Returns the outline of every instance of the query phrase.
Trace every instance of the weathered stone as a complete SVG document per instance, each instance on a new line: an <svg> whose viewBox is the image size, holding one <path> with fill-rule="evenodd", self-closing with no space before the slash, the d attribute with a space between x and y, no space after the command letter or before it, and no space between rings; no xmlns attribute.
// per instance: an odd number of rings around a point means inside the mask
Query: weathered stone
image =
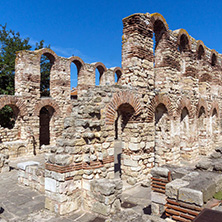
<svg viewBox="0 0 222 222"><path fill-rule="evenodd" d="M188 185L190 183L187 181L185 181L181 179L177 179L172 181L171 182L166 184L165 191L166 196L169 196L167 197L175 199L177 200L179 192L179 189L182 187L184 187Z"/></svg>
<svg viewBox="0 0 222 222"><path fill-rule="evenodd" d="M168 173L170 172L167 168L161 167L155 167L151 169L151 173L153 177L157 176L158 177L159 176L164 177L168 177Z"/></svg>
<svg viewBox="0 0 222 222"><path fill-rule="evenodd" d="M184 187L183 187L179 189L179 193L178 200L188 203L195 204L199 206L203 206L203 193L200 191Z"/></svg>
<svg viewBox="0 0 222 222"><path fill-rule="evenodd" d="M166 200L167 196L165 194L159 193L152 191L151 192L151 201L159 204L165 205L166 204Z"/></svg>
<svg viewBox="0 0 222 222"><path fill-rule="evenodd" d="M17 166L19 169L26 170L26 167L30 166L39 165L39 162L33 161L28 161L26 162L22 162L17 164Z"/></svg>

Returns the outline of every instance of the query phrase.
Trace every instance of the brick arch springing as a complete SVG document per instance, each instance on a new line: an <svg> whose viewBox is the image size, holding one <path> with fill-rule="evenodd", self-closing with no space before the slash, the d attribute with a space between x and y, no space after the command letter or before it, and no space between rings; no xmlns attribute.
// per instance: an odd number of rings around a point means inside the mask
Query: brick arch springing
<svg viewBox="0 0 222 222"><path fill-rule="evenodd" d="M200 40L198 40L197 43L196 52L198 61L199 60L201 60L205 55L205 47L204 43Z"/></svg>
<svg viewBox="0 0 222 222"><path fill-rule="evenodd" d="M217 60L218 54L213 48L211 51L210 62L212 66L215 66L217 64Z"/></svg>
<svg viewBox="0 0 222 222"><path fill-rule="evenodd" d="M37 54L39 62L40 62L41 56L43 55L47 55L47 56L50 60L50 62L52 58L55 62L56 61L58 57L56 53L51 49L47 48L42 48L44 49L40 49L35 51Z"/></svg>
<svg viewBox="0 0 222 222"><path fill-rule="evenodd" d="M148 109L148 122L152 122L154 120L154 116L156 108L159 104L163 104L166 108L168 112L169 117L172 118L172 116L173 118L174 108L169 98L167 97L169 96L163 95L156 95L152 100Z"/></svg>
<svg viewBox="0 0 222 222"><path fill-rule="evenodd" d="M176 116L179 117L180 117L181 113L184 108L187 108L188 112L190 118L194 117L194 113L192 108L190 100L185 97L181 99L178 106L176 110Z"/></svg>
<svg viewBox="0 0 222 222"><path fill-rule="evenodd" d="M198 102L196 116L198 117L201 107L203 107L205 112L205 116L207 117L208 115L207 102L202 98L200 98Z"/></svg>
<svg viewBox="0 0 222 222"><path fill-rule="evenodd" d="M83 60L80 58L76 56L73 56L69 58L67 64L68 67L70 67L71 63L74 63L75 64L77 68L78 76L82 74L83 73L79 72L85 68L85 64Z"/></svg>
<svg viewBox="0 0 222 222"><path fill-rule="evenodd" d="M211 108L209 114L211 116L213 115L213 111L215 108L217 112L216 116L218 117L220 113L219 112L219 107L218 102L214 101L213 101L211 105Z"/></svg>
<svg viewBox="0 0 222 222"><path fill-rule="evenodd" d="M122 91L124 92L118 92L114 94L110 102L107 106L106 113L106 123L107 125L111 125L114 124L116 117L116 113L119 107L123 104L128 104L132 106L135 112L134 115L136 115L140 114L141 110L142 109L141 104L137 96L131 92L127 91Z"/></svg>
<svg viewBox="0 0 222 222"><path fill-rule="evenodd" d="M168 26L166 22L166 21L162 15L158 13L153 13L155 14L151 14L151 28L155 34L155 43L154 41L155 47L155 52L161 42L165 40L163 39L168 39L169 37Z"/></svg>
<svg viewBox="0 0 222 222"><path fill-rule="evenodd" d="M160 21L164 24L166 30L168 30L168 25L164 17L159 13L154 13L150 15L151 17L151 24L153 29L155 27L153 27L155 22L159 20Z"/></svg>
<svg viewBox="0 0 222 222"><path fill-rule="evenodd" d="M19 111L18 115L23 116L27 115L28 112L27 111L26 105L24 104L24 100L19 98L17 98L14 96L1 96L0 99L0 108L1 110L4 106L8 105L8 106L12 105L10 106L15 106Z"/></svg>
<svg viewBox="0 0 222 222"><path fill-rule="evenodd" d="M122 74L123 72L121 68L119 67L115 67L110 69L113 70L113 75L115 80L115 73L117 76L117 82L118 84L121 79Z"/></svg>
<svg viewBox="0 0 222 222"><path fill-rule="evenodd" d="M34 114L35 116L39 116L40 114L40 110L43 108L41 107L47 106L51 106L55 111L55 116L60 116L61 114L60 108L59 107L57 103L53 100L49 98L45 98L47 99L41 99L41 101L36 104L34 108Z"/></svg>
<svg viewBox="0 0 222 222"><path fill-rule="evenodd" d="M90 64L93 66L95 79L95 84L96 82L96 69L98 69L100 75L99 78L100 82L99 80L99 85L102 85L100 84L104 85L105 83L106 76L104 74L107 70L106 66L102 63L101 62L98 62Z"/></svg>
<svg viewBox="0 0 222 222"><path fill-rule="evenodd" d="M179 47L183 47L182 46L184 43L185 45L184 47L187 49L185 50L190 50L191 48L190 41L190 37L188 33L185 29L180 29L177 35L177 43ZM186 41L185 43L181 42L183 41L186 40Z"/></svg>

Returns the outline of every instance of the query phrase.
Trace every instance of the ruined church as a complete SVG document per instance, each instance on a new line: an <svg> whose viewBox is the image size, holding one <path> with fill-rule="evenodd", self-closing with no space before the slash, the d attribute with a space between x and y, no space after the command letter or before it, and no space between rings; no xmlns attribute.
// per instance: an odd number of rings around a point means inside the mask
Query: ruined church
<svg viewBox="0 0 222 222"><path fill-rule="evenodd" d="M76 210L81 204L86 209L90 210L97 206L90 192L96 187L95 181L101 179L113 180L114 186L118 193L118 184L115 179L120 179L130 185L134 185L150 178L150 172L153 167L168 164L181 165L188 162L195 162L202 156L208 156L219 145L221 136L221 127L222 89L221 85L222 71L222 56L214 50L209 49L201 40L195 40L185 29L170 30L163 16L157 13L151 14L137 13L123 19L122 52L122 67L108 68L100 62L89 64L84 62L81 58L74 56L67 58L60 57L50 49L42 49L34 51L20 51L16 53L15 78L15 96L0 95L0 109L7 105L12 108L15 121L15 126L11 129L0 127L0 155L8 155L9 160L25 155L36 155L45 152L44 183L38 185L38 189L44 191L46 197L45 204L46 208L63 215ZM40 59L42 55L47 56L51 63L50 78L50 95L46 97L41 96L40 87L41 82ZM77 90L70 95L70 66L73 62L77 66L78 81ZM119 203L118 197L106 212L115 211ZM95 75L97 69L100 75L99 85L95 85Z"/></svg>

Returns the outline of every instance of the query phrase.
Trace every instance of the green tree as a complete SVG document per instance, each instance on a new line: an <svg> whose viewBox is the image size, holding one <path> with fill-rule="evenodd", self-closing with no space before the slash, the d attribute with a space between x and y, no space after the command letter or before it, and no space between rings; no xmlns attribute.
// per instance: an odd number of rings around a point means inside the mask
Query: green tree
<svg viewBox="0 0 222 222"><path fill-rule="evenodd" d="M14 86L15 64L16 52L20 50L29 50L33 48L29 43L29 38L22 38L19 33L12 30L8 30L5 23L5 25L0 25L0 94L10 95L14 95ZM0 126L8 128L13 128L15 121L16 117L11 107L9 106L4 106L0 111ZM41 72L42 76L41 83L41 90L47 92L49 88L49 84L50 70L51 66L46 56L42 56L40 66L41 64ZM42 39L40 42L36 44L35 50L43 48L50 48L50 46L45 46Z"/></svg>

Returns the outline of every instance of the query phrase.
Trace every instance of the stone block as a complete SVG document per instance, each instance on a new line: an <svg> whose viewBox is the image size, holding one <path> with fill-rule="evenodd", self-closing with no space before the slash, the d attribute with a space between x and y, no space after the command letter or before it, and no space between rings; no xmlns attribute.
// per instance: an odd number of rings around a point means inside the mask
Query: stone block
<svg viewBox="0 0 222 222"><path fill-rule="evenodd" d="M168 177L168 173L170 172L169 169L162 167L155 167L151 169L151 173L153 177L160 177L158 176L163 177Z"/></svg>
<svg viewBox="0 0 222 222"><path fill-rule="evenodd" d="M180 179L177 179L167 184L166 185L166 193L165 191L166 196L171 197L169 198L177 199L179 193L179 189L182 187L184 187L188 185L189 183L188 181L184 181Z"/></svg>
<svg viewBox="0 0 222 222"><path fill-rule="evenodd" d="M214 176L214 180L216 187L216 192L220 192L218 191L222 190L222 175L221 174L217 175L215 178Z"/></svg>
<svg viewBox="0 0 222 222"><path fill-rule="evenodd" d="M138 166L138 162L131 159L129 159L127 158L123 160L123 164L127 166L136 167Z"/></svg>
<svg viewBox="0 0 222 222"><path fill-rule="evenodd" d="M36 165L38 166L39 164L39 162L33 161L29 161L25 162L22 162L17 164L17 167L22 170L26 170L26 167Z"/></svg>
<svg viewBox="0 0 222 222"><path fill-rule="evenodd" d="M166 198L167 198L165 194L159 193L152 191L151 192L151 200L152 202L165 205L166 203Z"/></svg>
<svg viewBox="0 0 222 222"><path fill-rule="evenodd" d="M203 193L200 191L188 188L183 187L179 189L179 195L178 200L188 203L193 204L195 204L199 206L203 206Z"/></svg>
<svg viewBox="0 0 222 222"><path fill-rule="evenodd" d="M72 201L68 201L60 204L59 214L62 215L64 215L72 212L78 209L79 209L80 205L80 201L78 201L78 198Z"/></svg>
<svg viewBox="0 0 222 222"><path fill-rule="evenodd" d="M95 202L92 207L92 211L96 213L100 214L104 216L108 216L110 213L110 205L106 205L102 203L98 202Z"/></svg>
<svg viewBox="0 0 222 222"><path fill-rule="evenodd" d="M49 178L46 177L45 180L45 190L51 191L52 192L56 192L56 180Z"/></svg>
<svg viewBox="0 0 222 222"><path fill-rule="evenodd" d="M129 143L129 149L132 151L139 151L140 149L140 144L138 143Z"/></svg>

